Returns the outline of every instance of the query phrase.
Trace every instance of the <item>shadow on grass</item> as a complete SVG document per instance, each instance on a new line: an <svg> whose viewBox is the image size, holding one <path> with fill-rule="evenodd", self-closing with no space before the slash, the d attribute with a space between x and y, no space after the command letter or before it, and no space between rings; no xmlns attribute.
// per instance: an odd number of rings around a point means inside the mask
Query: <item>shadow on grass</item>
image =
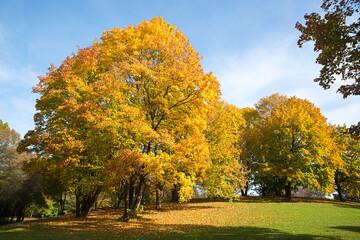
<svg viewBox="0 0 360 240"><path fill-rule="evenodd" d="M360 233L360 226L337 226L333 227L330 227L334 229L345 230L353 232Z"/></svg>
<svg viewBox="0 0 360 240"><path fill-rule="evenodd" d="M299 234L284 232L280 231L276 229L255 227L229 227L223 228L209 227L208 229L195 231L188 233L184 233L181 235L173 234L165 235L160 239L224 239L262 239L266 240L271 239L283 239L306 240L324 239L333 240L339 240L340 238L333 237L329 236L325 236L306 234ZM156 238L146 238L146 237L142 239L154 239Z"/></svg>
<svg viewBox="0 0 360 240"><path fill-rule="evenodd" d="M220 199L197 199L187 203L180 204L172 203L164 203L164 217L155 221L154 215L158 212L151 210L155 207L152 205L147 205L143 217L127 222L121 222L117 220L122 216L123 209L110 209L93 211L87 218L74 218L74 215L68 215L55 218L44 219L39 221L27 222L0 227L0 240L17 239L84 239L157 239L260 239L328 239L335 240L340 239L330 233L316 235L287 232L274 228L269 228L250 226L225 227L220 225L205 225L201 221L193 224L185 224L182 219L171 224L166 219L174 217L167 212L179 210L197 210L201 209L218 208L215 206L202 206L206 204L192 204L194 203L217 202L225 202L228 200ZM278 198L270 198L248 197L246 198L240 198L240 202L254 203L259 202L289 202L288 199ZM360 227L352 226L339 226L332 229L349 231L357 233L360 232ZM320 200L308 199L292 199L291 202L320 202ZM322 203L330 203L326 200L321 200ZM195 211L191 213L197 216L198 212ZM348 233L352 235L355 233Z"/></svg>
<svg viewBox="0 0 360 240"><path fill-rule="evenodd" d="M140 223L129 228L121 227L117 231L104 231L98 223L86 223L87 227L83 226L80 228L73 225L71 227L59 226L55 227L43 226L39 228L29 227L24 227L18 230L11 231L4 234L0 233L0 238L4 240L13 239L50 239L54 240L59 239L251 239L274 239L317 240L322 239L339 240L340 238L329 236L325 236L306 234L299 234L284 232L276 229L255 227L218 227L203 225L186 225L188 224L162 225L156 224L146 221L140 221ZM93 230L93 224L96 224L96 228ZM121 228L124 228L127 231L121 231Z"/></svg>
<svg viewBox="0 0 360 240"><path fill-rule="evenodd" d="M252 203L307 203L320 203L331 204L339 207L350 208L360 209L360 203L352 202L341 202L337 200L321 198L312 198L294 197L290 198L284 197L269 197L253 196L249 196L243 197L243 196L236 200L233 200L233 202ZM216 202L229 202L229 199L215 198L209 199L211 198L202 198L200 199L194 199L189 202L191 203L195 203Z"/></svg>
<svg viewBox="0 0 360 240"><path fill-rule="evenodd" d="M333 236L304 234L286 232L272 228L239 226L235 227L229 227L193 224L184 224L178 223L174 224L158 223L150 218L144 217L124 222L118 221L121 211L117 210L99 210L94 212L86 218L75 218L72 216L65 216L32 222L27 222L5 226L0 228L0 239L4 240L15 239L49 239L53 240L62 239L86 239L90 240L95 239L251 239L285 239L306 240L325 239L336 240L341 239ZM335 228L342 230L350 230L358 232L358 227L340 227Z"/></svg>
<svg viewBox="0 0 360 240"><path fill-rule="evenodd" d="M210 206L206 206L194 205L191 203L197 203L190 201L192 202L181 203L165 202L162 206L162 210L160 210L160 212L164 212L180 210L193 210L212 209L216 207ZM145 209L144 213L148 213L149 209L151 211L155 209L155 204L147 204L145 208ZM198 203L200 203L199 201Z"/></svg>

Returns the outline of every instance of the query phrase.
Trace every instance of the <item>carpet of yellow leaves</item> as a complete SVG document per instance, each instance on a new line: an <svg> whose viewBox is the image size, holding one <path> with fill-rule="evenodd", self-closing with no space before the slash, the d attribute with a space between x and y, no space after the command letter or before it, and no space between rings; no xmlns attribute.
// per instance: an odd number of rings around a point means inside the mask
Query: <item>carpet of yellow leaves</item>
<svg viewBox="0 0 360 240"><path fill-rule="evenodd" d="M216 201L194 201L187 203L163 203L163 211L156 211L154 205L150 204L146 206L145 210L141 213L139 218L126 222L118 221L122 214L122 209L102 209L91 212L87 218L74 218L74 215L69 215L32 222L25 222L23 226L29 224L33 227L44 229L44 231L64 232L77 234L106 235L116 235L134 237L150 236L154 237L166 234L186 232L198 230L202 231L207 230L215 230L220 231L227 228L253 226L259 224L265 226L281 220L284 216L284 212L280 211L261 211L256 204L248 204L245 198L238 202L230 203L222 200ZM276 202L277 200L273 198L271 200L259 198L256 202L260 203L265 202ZM255 202L253 197L250 202ZM279 201L284 201L284 199L279 199ZM304 198L300 201L304 202ZM297 201L293 199L292 202Z"/></svg>

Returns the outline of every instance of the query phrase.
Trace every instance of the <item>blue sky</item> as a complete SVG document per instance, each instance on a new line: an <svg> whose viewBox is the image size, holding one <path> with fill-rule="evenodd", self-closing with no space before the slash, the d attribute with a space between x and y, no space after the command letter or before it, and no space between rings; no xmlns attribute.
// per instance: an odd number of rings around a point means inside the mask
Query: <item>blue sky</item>
<svg viewBox="0 0 360 240"><path fill-rule="evenodd" d="M360 104L359 97L350 97L344 101L336 91L336 85L326 91L312 81L318 74L320 67L315 62L316 55L313 51L313 45L309 43L300 49L296 44L299 33L294 27L297 21L304 22L302 15L320 10L321 0L261 0L247 1L243 0L233 1L186 0L148 1L120 1L92 0L33 1L1 0L0 8L0 118L23 135L34 127L33 120L37 95L30 93L38 81L37 76L44 75L52 62L58 67L63 60L77 50L77 46L86 47L92 44L95 38L100 38L103 31L111 29L115 26L122 28L131 24L136 25L145 19L150 20L155 16L161 16L167 21L176 26L189 38L191 43L203 58L203 66L206 71L213 71L221 85L224 100L241 108L250 107L262 97L278 92L289 96L296 95L301 98L306 98L322 109L322 113L331 123L351 125L358 122L360 118Z"/></svg>

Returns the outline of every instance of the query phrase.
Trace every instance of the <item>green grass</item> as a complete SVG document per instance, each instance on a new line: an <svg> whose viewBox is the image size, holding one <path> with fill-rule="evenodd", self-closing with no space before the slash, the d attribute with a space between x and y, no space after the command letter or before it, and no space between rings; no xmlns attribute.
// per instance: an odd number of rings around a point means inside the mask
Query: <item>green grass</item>
<svg viewBox="0 0 360 240"><path fill-rule="evenodd" d="M36 221L12 224L0 227L0 240L13 239L125 239L248 239L360 239L360 204L350 203L340 203L335 201L300 199L287 200L277 198L241 198L239 202L211 201L194 201L190 203L180 204L165 203L163 212L156 212L153 205L146 206L146 210L139 219L123 222L117 220L122 213L118 210L102 210L93 212L87 219L76 219L71 216L67 216Z"/></svg>

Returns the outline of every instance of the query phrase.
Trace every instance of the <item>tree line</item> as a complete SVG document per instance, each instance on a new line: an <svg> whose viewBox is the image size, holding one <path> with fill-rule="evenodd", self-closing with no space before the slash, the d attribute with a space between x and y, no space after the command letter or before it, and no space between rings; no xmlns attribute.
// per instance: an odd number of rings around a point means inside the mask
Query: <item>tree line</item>
<svg viewBox="0 0 360 240"><path fill-rule="evenodd" d="M121 219L126 220L137 215L145 199L151 195L155 196L156 209L160 210L164 190L172 191L172 200L182 202L193 198L195 189L201 189L205 196L233 198L241 194L246 196L252 187L262 196L290 196L300 188L310 188L329 194L336 190L341 200L345 200L348 196L359 196L360 141L347 133L346 127L330 125L317 107L307 100L275 94L261 99L253 108L240 109L221 100L220 85L212 73L205 73L200 62L201 58L191 45L188 38L179 30L159 17L149 21L144 21L138 25L104 32L103 36L90 47L79 48L78 52L65 59L59 67L51 66L46 76L39 76L39 84L32 90L41 96L36 102L35 129L28 132L20 142L18 134L5 123L2 128L5 136L2 140L1 159L1 191L7 191L11 180L8 176L18 176L19 193L21 189L28 191L28 195L18 194L19 200L8 195L9 200L1 199L0 216L7 219L17 217L19 222L24 217L25 209L32 204L44 205L44 195L58 203L60 213L64 213L67 197L74 196L76 217L87 217L99 197L104 191L113 195L118 207L125 207Z"/></svg>

